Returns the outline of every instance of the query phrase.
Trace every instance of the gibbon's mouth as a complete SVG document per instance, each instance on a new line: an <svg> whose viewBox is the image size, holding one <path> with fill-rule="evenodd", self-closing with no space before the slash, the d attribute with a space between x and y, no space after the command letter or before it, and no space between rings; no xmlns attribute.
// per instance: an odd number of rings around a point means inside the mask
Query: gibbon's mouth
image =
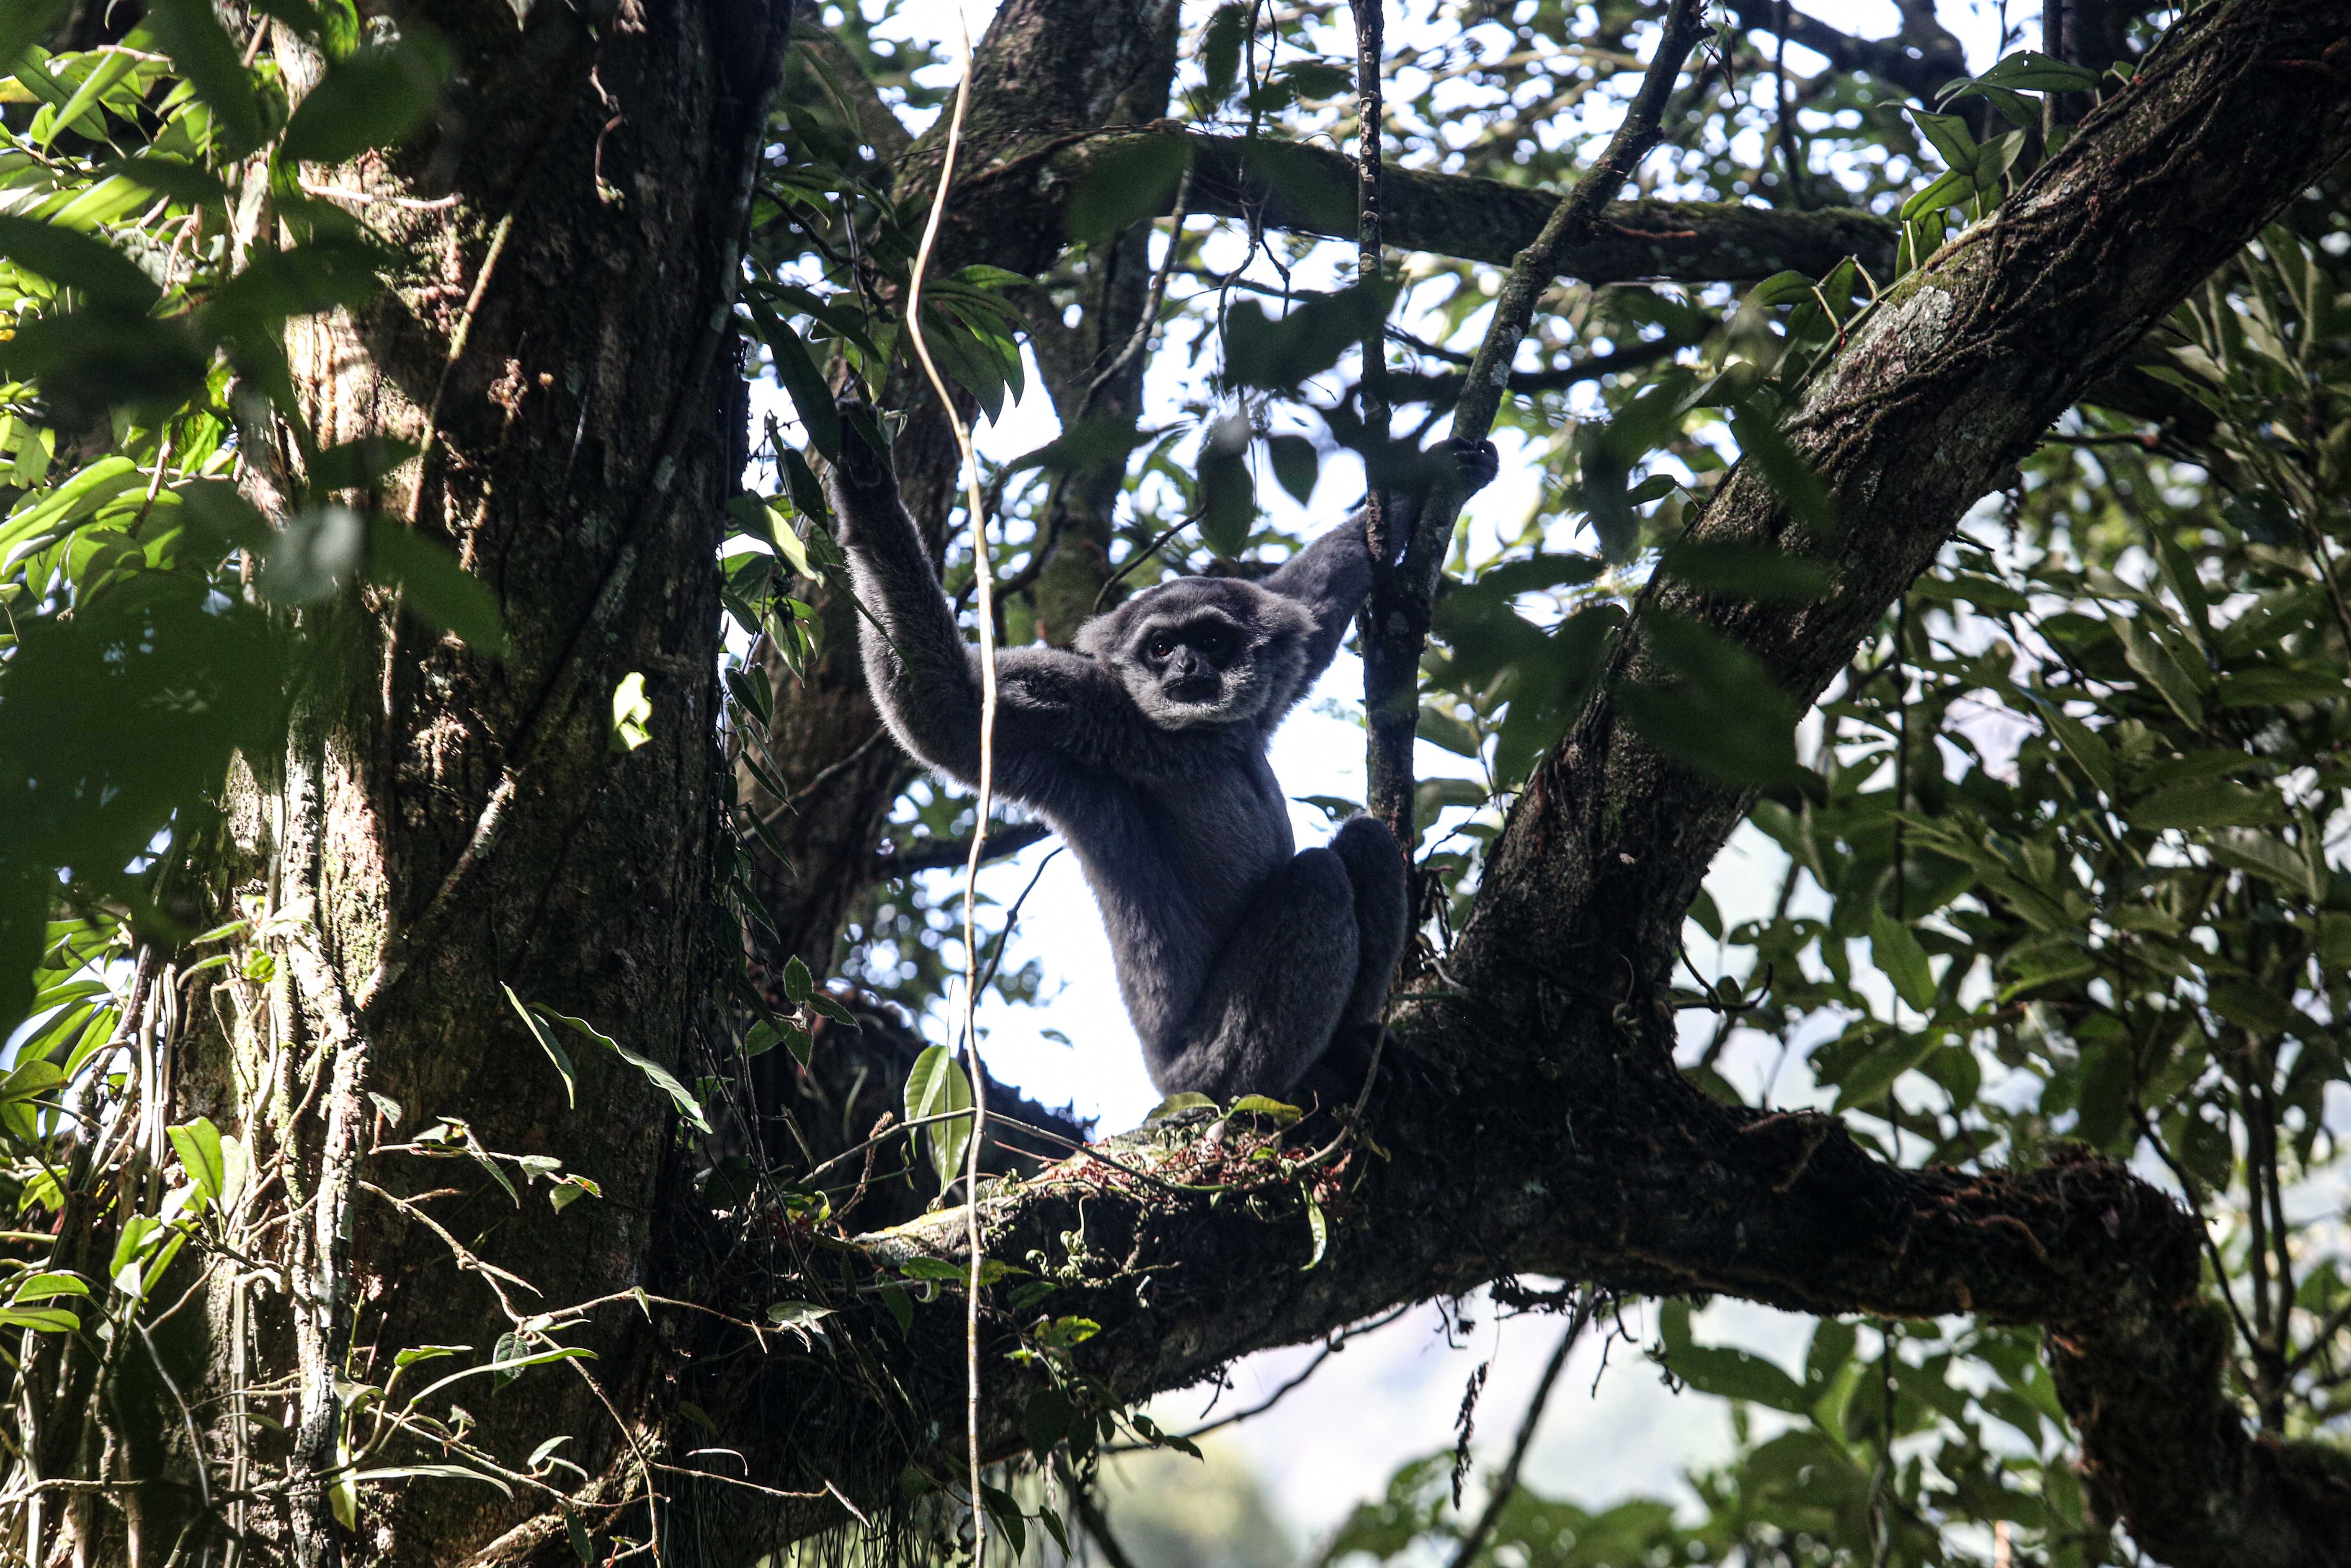
<svg viewBox="0 0 2351 1568"><path fill-rule="evenodd" d="M1222 682L1213 674L1185 679L1170 680L1162 687L1168 699L1176 704L1190 706L1208 706L1216 702L1221 695Z"/></svg>

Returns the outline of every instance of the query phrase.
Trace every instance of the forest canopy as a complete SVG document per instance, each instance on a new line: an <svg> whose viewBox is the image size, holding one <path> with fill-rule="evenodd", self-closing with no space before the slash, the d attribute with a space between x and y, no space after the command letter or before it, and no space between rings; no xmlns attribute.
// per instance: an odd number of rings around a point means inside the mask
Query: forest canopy
<svg viewBox="0 0 2351 1568"><path fill-rule="evenodd" d="M778 1563L785 1555L1123 1559L1095 1487L1115 1450L1190 1446L1143 1408L1263 1347L1322 1340L1431 1298L1623 1333L1690 1397L1730 1401L1739 1447L1679 1496L1589 1513L1430 1442L1323 1550L1474 1568L1681 1563L2325 1564L2351 1556L2351 1484L2339 1423L2351 1301L2340 1216L2351 974L2351 19L2325 0L2077 1L2011 20L1975 60L1924 0L1879 37L1779 5L1005 0L971 46L903 4L20 0L0 34L0 1559L26 1563ZM1039 970L1003 960L1017 904L965 912L940 872L1046 836L918 770L879 726L821 476L851 443L884 446L974 638L1066 645L1088 613L1173 576L1270 570L1343 487L1427 497L1359 625L1367 797L1310 801L1311 816L1374 812L1410 842L1420 903L1374 1078L1352 1103L1172 1101L1141 1129L1092 1129L967 1071L955 1025L972 989L1037 1003ZM1462 524L1437 441L1493 433L1534 491L1517 525ZM1692 1310L1729 1296L1816 1319L1801 1367L1699 1337ZM1061 433L1039 451L966 466L956 431L1041 392ZM1734 832L1780 852L1770 910L1727 922L1705 880Z"/></svg>

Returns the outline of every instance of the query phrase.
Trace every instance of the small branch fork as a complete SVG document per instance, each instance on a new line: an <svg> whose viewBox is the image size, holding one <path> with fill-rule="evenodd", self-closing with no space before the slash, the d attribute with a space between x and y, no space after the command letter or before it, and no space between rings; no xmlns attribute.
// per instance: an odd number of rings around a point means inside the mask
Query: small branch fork
<svg viewBox="0 0 2351 1568"><path fill-rule="evenodd" d="M1490 434L1520 343L1531 325L1537 302L1570 251L1593 237L1605 207L1660 140L1662 117L1684 62L1704 35L1704 0L1669 0L1656 54L1618 131L1601 157L1555 208L1534 242L1519 253L1499 292L1489 329L1473 357L1454 413L1451 434L1456 443L1475 446ZM1414 845L1412 753L1416 731L1420 658L1428 630L1437 581L1466 495L1450 477L1427 494L1395 568L1380 568L1363 627L1369 737L1367 811L1388 824L1409 857ZM1365 354L1365 417L1370 422L1375 350ZM1368 440L1384 444L1384 377L1381 377L1381 422ZM1373 534L1375 564L1385 559L1384 536ZM1378 233L1375 205L1363 225L1374 243ZM1359 205L1366 183L1359 175ZM1376 202L1376 175L1369 179Z"/></svg>

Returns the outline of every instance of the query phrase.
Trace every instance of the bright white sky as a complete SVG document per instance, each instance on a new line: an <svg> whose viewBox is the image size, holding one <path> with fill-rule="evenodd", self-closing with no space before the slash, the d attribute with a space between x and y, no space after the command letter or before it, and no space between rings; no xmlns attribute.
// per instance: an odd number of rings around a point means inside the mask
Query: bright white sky
<svg viewBox="0 0 2351 1568"><path fill-rule="evenodd" d="M1464 1381L1481 1360L1494 1363L1480 1406L1479 1451L1491 1462L1507 1445L1560 1326L1553 1319L1498 1322L1480 1309L1475 1331L1451 1343L1433 1307L1351 1343L1308 1387L1224 1438L1256 1468L1278 1511L1304 1543L1323 1535L1358 1501L1377 1494L1399 1461L1448 1446ZM1024 907L1006 962L1037 959L1047 977L1047 1003L1035 1009L982 1008L983 1051L994 1072L1045 1103L1070 1103L1109 1131L1135 1125L1156 1101L1116 988L1110 952L1092 898L1070 856L1055 858ZM1718 1401L1671 1396L1634 1346L1617 1345L1604 1377L1596 1343L1586 1343L1567 1372L1525 1472L1535 1490L1594 1507L1635 1494L1678 1494L1681 1469L1719 1458L1730 1444L1726 1410ZM1361 665L1344 653L1275 741L1271 761L1290 794L1364 798L1364 737L1359 724L1331 711L1361 712ZM1782 857L1765 840L1746 831L1726 852L1708 883L1728 921L1766 913ZM1813 1322L1727 1301L1699 1317L1700 1341L1733 1341L1796 1365ZM1504 450L1500 477L1468 508L1472 534L1516 533L1538 499L1534 466ZM1361 492L1361 469L1329 460L1311 507L1300 513L1271 486L1263 486L1279 522L1310 534L1328 526ZM977 437L983 454L1000 460L1038 447L1059 431L1046 398L1035 392ZM1292 1375L1314 1353L1304 1347L1262 1354L1238 1364L1220 1410L1251 1406ZM1980 71L1994 57L2002 20L1996 5L1941 0L1939 13ZM1809 0L1801 7L1853 34L1882 37L1895 32L1898 16L1889 0ZM893 36L955 39L955 0L908 0L890 31ZM982 884L1004 905L1019 895L1050 843L988 869ZM1172 412L1186 389L1183 355L1159 354L1147 392L1154 408ZM1433 0L1391 0L1391 37L1436 27ZM1199 1418L1206 1389L1158 1400L1157 1416L1178 1431ZM1301 847L1326 841L1332 829L1317 810L1298 806L1292 819ZM1423 743L1416 761L1423 777L1470 772L1464 761ZM1807 1101L1810 1080L1793 1066L1776 1084L1782 1103ZM1763 1052L1741 1061L1734 1049L1728 1071L1760 1077L1772 1063ZM976 37L994 13L993 0L966 0L966 16ZM1327 277L1301 276L1301 286L1327 286L1345 259L1332 245ZM1823 63L1792 48L1791 71L1810 74ZM1692 956L1703 968L1711 957L1693 927ZM1077 1043L1067 1047L1041 1035L1050 1027ZM944 897L956 879L944 872L935 892ZM1636 1338L1650 1325L1627 1317Z"/></svg>

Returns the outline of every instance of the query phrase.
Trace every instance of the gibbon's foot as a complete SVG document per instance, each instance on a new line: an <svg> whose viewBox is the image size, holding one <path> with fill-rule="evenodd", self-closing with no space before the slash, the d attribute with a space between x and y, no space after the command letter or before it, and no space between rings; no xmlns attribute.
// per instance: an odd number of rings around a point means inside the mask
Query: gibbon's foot
<svg viewBox="0 0 2351 1568"><path fill-rule="evenodd" d="M1284 1099L1303 1108L1328 1113L1352 1106L1362 1094L1381 1027L1375 1023L1343 1030ZM1384 1095L1399 1092L1414 1094L1434 1094L1443 1090L1431 1063L1391 1034L1378 1051L1378 1092Z"/></svg>

